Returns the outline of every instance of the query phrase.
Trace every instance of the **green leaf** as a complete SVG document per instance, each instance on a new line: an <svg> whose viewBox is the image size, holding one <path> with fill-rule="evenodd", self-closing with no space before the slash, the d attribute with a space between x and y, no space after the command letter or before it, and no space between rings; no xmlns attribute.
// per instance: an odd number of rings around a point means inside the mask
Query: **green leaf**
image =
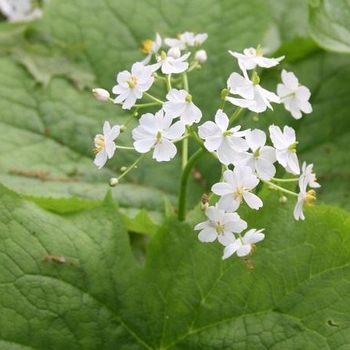
<svg viewBox="0 0 350 350"><path fill-rule="evenodd" d="M343 0L335 2L331 0L314 0L309 2L310 15L309 20L309 31L314 40L322 47L328 50L337 52L350 53L350 25L349 21L350 13L350 8L348 0Z"/></svg>
<svg viewBox="0 0 350 350"><path fill-rule="evenodd" d="M287 349L302 348L307 343L310 349L336 349L350 342L350 309L348 256L350 251L350 216L339 209L323 206L306 210L306 222L294 222L291 212L294 202L281 207L274 192L264 199L264 207L258 212L247 211L250 227L265 228L266 237L248 261L234 257L222 262L222 246L216 243L206 244L200 243L191 225L170 218L148 245L145 267L139 267L133 257L127 235L111 199L107 197L99 207L62 216L44 210L2 186L0 193L0 254L2 262L0 277L1 308L0 319L0 337L2 341L38 349L114 349L118 347L122 349L253 349L280 347ZM60 263L48 255L63 256L66 262ZM276 216L271 221L271 211Z"/></svg>

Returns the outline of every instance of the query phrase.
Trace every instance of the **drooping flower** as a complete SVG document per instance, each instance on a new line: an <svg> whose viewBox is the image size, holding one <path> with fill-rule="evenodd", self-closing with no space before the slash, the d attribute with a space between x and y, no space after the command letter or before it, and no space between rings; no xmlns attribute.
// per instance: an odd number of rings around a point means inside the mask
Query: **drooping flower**
<svg viewBox="0 0 350 350"><path fill-rule="evenodd" d="M185 32L181 34L179 34L177 38L165 38L164 42L170 47L176 47L180 49L180 50L184 50L187 47L199 46L200 45L207 39L208 35L207 33L202 33L196 34L192 32Z"/></svg>
<svg viewBox="0 0 350 350"><path fill-rule="evenodd" d="M94 164L100 169L104 166L107 161L107 159L111 159L115 153L116 147L114 140L119 136L120 132L120 126L116 125L111 128L110 123L105 120L103 128L103 134L97 134L94 139L95 149L94 147L94 152L96 155L94 160Z"/></svg>
<svg viewBox="0 0 350 350"><path fill-rule="evenodd" d="M300 191L297 198L297 202L294 208L293 214L296 221L297 220L305 220L305 217L303 211L303 206L305 205L309 206L313 206L316 200L316 194L315 190L311 189L307 191L306 190L305 188L300 188Z"/></svg>
<svg viewBox="0 0 350 350"><path fill-rule="evenodd" d="M224 253L222 259L228 259L232 254L236 253L238 257L246 256L251 252L255 243L262 241L265 237L264 232L263 234L264 229L256 230L258 229L251 229L246 232L244 236L238 238L232 243L224 247Z"/></svg>
<svg viewBox="0 0 350 350"><path fill-rule="evenodd" d="M172 141L181 137L185 131L185 127L181 120L171 125L173 118L166 114L165 115L163 110L159 110L155 115L148 113L142 115L139 121L139 125L132 132L132 136L135 141L134 146L137 152L142 153L147 153L154 146L153 154L153 158L157 160L158 162L171 160L175 155L177 151L176 147Z"/></svg>
<svg viewBox="0 0 350 350"><path fill-rule="evenodd" d="M156 55L157 63L153 64L154 65L149 66L154 72L160 68L163 74L176 74L181 73L187 70L189 63L185 61L187 60L191 53L189 52L181 56L181 52L177 47L169 49L167 53L163 52L162 51L160 55Z"/></svg>
<svg viewBox="0 0 350 350"><path fill-rule="evenodd" d="M282 84L277 84L277 93L281 100L284 105L285 109L289 111L295 119L300 119L302 116L302 112L308 114L312 112L312 105L308 102L311 95L310 91L306 86L300 85L298 80L296 76L292 72L288 72L283 69L281 75L282 80Z"/></svg>
<svg viewBox="0 0 350 350"><path fill-rule="evenodd" d="M201 110L192 102L192 96L185 90L171 89L166 96L167 100L163 105L164 111L172 117L180 117L180 120L186 125L191 125L200 121L202 114Z"/></svg>
<svg viewBox="0 0 350 350"><path fill-rule="evenodd" d="M229 117L220 109L216 111L215 119L215 123L212 121L208 121L198 127L198 135L204 140L204 145L209 152L216 152L221 163L225 165L231 164L235 164L238 158L240 152L246 151L248 147L246 140L243 138L249 130L240 131L241 126L236 126L232 128L228 129L229 125Z"/></svg>
<svg viewBox="0 0 350 350"><path fill-rule="evenodd" d="M227 85L230 93L234 95L238 95L243 98L236 98L228 96L227 95L226 100L239 107L247 108L252 111L258 113L264 112L268 108L273 109L270 102L280 103L280 98L275 94L263 88L259 84L259 79L257 75L253 75L253 80L249 80L248 76L244 77L239 74L235 72L230 75L227 81Z"/></svg>
<svg viewBox="0 0 350 350"><path fill-rule="evenodd" d="M247 143L252 152L252 153L245 152L243 156L241 156L241 161L236 165L243 166L245 165L250 167L260 178L267 181L271 179L275 174L276 170L274 164L276 161L276 152L274 148L270 146L265 146L266 140L266 135L263 131L258 129L255 129L247 133L245 137Z"/></svg>
<svg viewBox="0 0 350 350"><path fill-rule="evenodd" d="M229 51L230 54L238 60L239 67L242 71L251 70L259 66L265 68L269 68L277 65L285 57L283 56L276 58L268 58L264 57L261 47L259 47L256 49L251 47L243 50L243 54L237 52Z"/></svg>
<svg viewBox="0 0 350 350"><path fill-rule="evenodd" d="M160 35L157 33L156 32L156 37L154 41L149 39L143 41L142 43L142 47L141 49L142 53L147 54L147 55L141 62L145 65L147 65L150 61L152 57L152 55L156 54L159 50L162 44L162 40Z"/></svg>
<svg viewBox="0 0 350 350"><path fill-rule="evenodd" d="M236 211L240 205L244 200L250 208L257 210L264 204L259 197L251 192L258 184L259 180L252 172L251 168L247 166L242 167L237 166L232 170L226 170L223 174L224 182L215 183L212 187L212 192L222 197L218 201L219 207L227 211Z"/></svg>
<svg viewBox="0 0 350 350"><path fill-rule="evenodd" d="M152 85L154 80L153 73L151 66L144 66L141 62L137 62L132 65L131 72L125 71L118 73L117 78L117 82L118 84L113 87L112 92L118 96L114 99L114 103L122 103L123 101L122 108L125 109L129 109L133 107L137 99L142 98L144 92L148 90Z"/></svg>
<svg viewBox="0 0 350 350"><path fill-rule="evenodd" d="M221 209L217 206L211 206L207 208L205 213L208 218L208 220L200 223L195 226L194 230L200 230L198 237L201 242L212 242L217 239L221 244L225 246L234 242L235 241L235 237L233 233L240 233L247 227L247 223L243 220L240 217L237 213L228 213Z"/></svg>
<svg viewBox="0 0 350 350"><path fill-rule="evenodd" d="M276 157L278 162L289 172L296 175L300 174L300 169L298 159L296 153L296 147L297 143L294 129L288 126L284 126L283 132L278 126L272 125L269 127L270 137L276 150Z"/></svg>

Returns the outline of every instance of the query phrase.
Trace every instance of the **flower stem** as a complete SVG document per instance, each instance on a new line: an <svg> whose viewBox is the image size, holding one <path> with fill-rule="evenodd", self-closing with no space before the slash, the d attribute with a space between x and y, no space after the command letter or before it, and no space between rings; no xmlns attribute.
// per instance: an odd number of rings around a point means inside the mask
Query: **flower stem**
<svg viewBox="0 0 350 350"><path fill-rule="evenodd" d="M243 109L244 108L240 107L238 108L237 108L231 116L229 122L231 125L234 122L242 111Z"/></svg>
<svg viewBox="0 0 350 350"><path fill-rule="evenodd" d="M204 155L206 151L204 148L200 148L192 155L183 169L182 172L180 180L180 189L179 193L178 210L178 217L179 221L183 221L185 220L186 212L186 197L187 191L188 181L191 171L196 163L200 157Z"/></svg>
<svg viewBox="0 0 350 350"><path fill-rule="evenodd" d="M132 164L118 177L118 181L126 175L133 169L135 168L135 167L142 159L146 154L145 152L144 154L143 154L135 160L133 164Z"/></svg>

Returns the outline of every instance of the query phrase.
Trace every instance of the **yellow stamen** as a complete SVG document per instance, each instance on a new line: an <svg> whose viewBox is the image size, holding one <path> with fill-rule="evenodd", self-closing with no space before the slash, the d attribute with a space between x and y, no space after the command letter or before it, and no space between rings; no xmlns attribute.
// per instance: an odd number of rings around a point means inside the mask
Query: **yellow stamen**
<svg viewBox="0 0 350 350"><path fill-rule="evenodd" d="M142 41L142 45L141 52L145 54L149 54L152 50L153 46L153 41L149 39Z"/></svg>
<svg viewBox="0 0 350 350"><path fill-rule="evenodd" d="M311 188L308 192L307 190L306 196L304 200L305 204L308 206L313 206L315 204L316 200L316 191L312 189Z"/></svg>
<svg viewBox="0 0 350 350"><path fill-rule="evenodd" d="M137 77L133 76L130 76L132 77L128 80L127 81L128 84L130 88L132 88L136 86L138 82L138 81Z"/></svg>
<svg viewBox="0 0 350 350"><path fill-rule="evenodd" d="M94 141L95 145L95 149L94 147L93 151L95 154L100 153L105 146L105 139L103 135L99 134L97 136L96 134Z"/></svg>

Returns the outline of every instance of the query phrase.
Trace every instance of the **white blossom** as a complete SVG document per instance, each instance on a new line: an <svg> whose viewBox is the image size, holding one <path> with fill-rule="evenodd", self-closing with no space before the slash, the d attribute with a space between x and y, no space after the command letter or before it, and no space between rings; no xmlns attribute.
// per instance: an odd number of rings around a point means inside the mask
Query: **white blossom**
<svg viewBox="0 0 350 350"><path fill-rule="evenodd" d="M120 126L116 125L111 128L110 123L105 120L103 128L103 134L97 134L94 139L95 149L94 147L94 152L96 155L94 160L94 164L100 169L104 166L107 160L112 158L116 149L116 144L115 146L114 140L119 136L120 132Z"/></svg>
<svg viewBox="0 0 350 350"><path fill-rule="evenodd" d="M43 12L38 6L34 6L31 0L0 0L0 12L6 17L9 22L25 22L33 20L37 18L42 17Z"/></svg>
<svg viewBox="0 0 350 350"><path fill-rule="evenodd" d="M180 120L186 125L191 125L200 121L202 114L201 110L192 102L192 96L185 90L171 89L166 96L167 100L163 105L164 111L172 117L180 117Z"/></svg>
<svg viewBox="0 0 350 350"><path fill-rule="evenodd" d="M247 166L241 167L237 166L232 170L226 170L223 174L224 182L215 183L212 187L212 192L222 197L218 201L219 207L227 211L236 211L240 205L244 200L250 208L257 210L262 207L263 203L260 198L251 192L258 184L259 180L252 172L251 168Z"/></svg>
<svg viewBox="0 0 350 350"><path fill-rule="evenodd" d="M243 237L238 238L232 243L228 245L224 248L224 253L222 259L226 259L232 255L232 254L236 253L238 257L240 257L248 255L251 251L254 244L261 241L265 238L265 236L263 232L264 229L256 230L258 229L251 229L247 231Z"/></svg>
<svg viewBox="0 0 350 350"><path fill-rule="evenodd" d="M189 52L181 56L180 55L180 50L177 48L171 48L167 53L163 52L159 55L156 56L157 63L153 64L154 65L149 66L154 72L160 68L163 74L174 74L181 73L187 70L189 65L186 61L188 57L192 54Z"/></svg>
<svg viewBox="0 0 350 350"><path fill-rule="evenodd" d="M173 118L166 114L165 115L163 110L159 110L155 115L148 113L142 115L139 121L139 125L132 132L132 136L135 141L134 146L137 152L142 153L147 153L154 146L153 154L153 158L157 160L158 162L171 160L177 152L176 146L171 142L181 137L185 131L185 127L181 120L171 125Z"/></svg>
<svg viewBox="0 0 350 350"><path fill-rule="evenodd" d="M170 47L176 47L180 49L180 50L184 50L187 47L199 46L200 45L207 39L208 35L209 34L205 33L196 34L192 32L185 32L183 33L178 35L178 38L165 38L164 42Z"/></svg>
<svg viewBox="0 0 350 350"><path fill-rule="evenodd" d="M280 103L280 98L275 94L261 87L258 83L251 81L248 77L244 77L239 74L235 72L230 75L227 81L227 85L230 93L234 95L238 95L243 98L236 98L228 96L227 95L226 100L239 107L247 108L252 111L258 113L264 112L268 108L273 109L270 102Z"/></svg>
<svg viewBox="0 0 350 350"><path fill-rule="evenodd" d="M311 189L312 190L307 191L303 188L300 188L300 191L297 198L297 202L294 208L293 214L295 219L298 220L305 220L305 217L303 211L303 206L305 205L309 206L313 206L316 200L316 194L315 190Z"/></svg>
<svg viewBox="0 0 350 350"><path fill-rule="evenodd" d="M236 126L232 128L228 129L229 125L229 117L220 109L216 111L215 119L215 123L212 121L207 121L198 127L198 135L204 140L204 145L207 150L211 152L216 151L218 157L221 163L225 165L231 164L235 164L239 156L239 153L247 150L248 146L246 140L243 138L249 130L240 131L241 126Z"/></svg>
<svg viewBox="0 0 350 350"><path fill-rule="evenodd" d="M278 126L272 125L269 127L270 137L276 150L276 157L278 162L289 172L296 175L300 174L300 169L298 159L296 153L296 147L297 143L294 129L288 126L284 126L283 133Z"/></svg>
<svg viewBox="0 0 350 350"><path fill-rule="evenodd" d="M154 80L152 67L148 66L144 66L141 62L137 62L132 65L131 72L125 71L120 72L117 76L117 82L118 84L113 87L112 92L118 95L114 100L115 103L119 103L123 102L122 109L129 109L133 107L137 99L142 98L144 92L148 90L152 85Z"/></svg>
<svg viewBox="0 0 350 350"><path fill-rule="evenodd" d="M283 84L277 84L277 93L281 100L284 105L285 109L289 111L295 119L300 119L302 116L302 112L308 114L312 112L312 106L308 101L311 95L310 91L306 86L300 85L298 80L296 76L292 72L288 72L283 69L281 75L282 80Z"/></svg>
<svg viewBox="0 0 350 350"><path fill-rule="evenodd" d="M208 220L200 223L196 225L194 229L200 231L198 238L201 242L212 242L217 239L221 244L225 246L234 242L235 241L235 237L233 233L239 233L243 231L247 227L247 223L243 220L240 217L237 213L228 213L221 209L216 206L211 206L207 208L205 213L208 218Z"/></svg>
<svg viewBox="0 0 350 350"><path fill-rule="evenodd" d="M268 58L264 57L261 48L259 47L256 49L251 47L244 49L243 54L237 52L229 51L230 54L238 60L238 64L242 71L251 70L259 66L265 68L269 68L277 65L285 57L283 56L276 58Z"/></svg>

